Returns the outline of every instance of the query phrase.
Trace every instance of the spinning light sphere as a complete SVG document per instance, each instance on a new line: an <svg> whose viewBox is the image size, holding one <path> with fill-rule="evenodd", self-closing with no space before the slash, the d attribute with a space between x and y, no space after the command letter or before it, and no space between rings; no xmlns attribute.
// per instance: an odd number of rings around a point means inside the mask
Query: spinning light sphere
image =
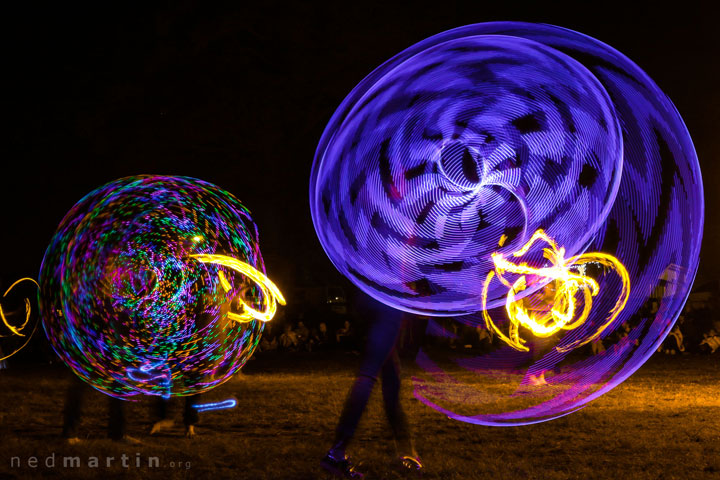
<svg viewBox="0 0 720 480"><path fill-rule="evenodd" d="M228 380L248 359L257 345L264 322L271 319L278 302L285 303L281 294L266 276L258 244L258 234L249 212L234 196L207 182L185 177L141 176L118 179L95 190L78 202L63 219L46 252L41 269L39 302L44 329L54 350L80 378L113 397L126 398L139 394L169 396L202 393Z"/></svg>
<svg viewBox="0 0 720 480"><path fill-rule="evenodd" d="M703 221L702 183L694 147L683 121L669 99L639 67L616 50L584 34L549 25L500 22L465 26L425 39L380 65L351 91L330 119L317 148L310 184L311 211L319 240L334 265L358 287L381 302L404 311L430 316L427 333L438 340L417 357L426 374L416 380L416 397L455 419L491 425L513 425L545 420L572 412L624 380L647 359L668 333L686 299L697 269ZM443 346L456 346L467 329L487 339L481 355L443 352Z"/></svg>

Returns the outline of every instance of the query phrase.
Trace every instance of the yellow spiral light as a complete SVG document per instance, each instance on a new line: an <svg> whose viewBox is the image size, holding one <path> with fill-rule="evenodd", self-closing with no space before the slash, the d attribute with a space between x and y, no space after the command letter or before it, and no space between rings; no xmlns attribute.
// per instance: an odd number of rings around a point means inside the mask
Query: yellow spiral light
<svg viewBox="0 0 720 480"><path fill-rule="evenodd" d="M233 312L228 312L228 318L237 322L246 323L255 320L266 322L270 321L274 316L277 310L277 303L285 305L286 301L279 289L270 279L261 272L248 264L237 259L228 256L217 254L199 254L190 256L205 264L206 263L221 265L231 269L249 278L258 284L262 292L265 305L264 312L254 309L244 302L242 298L238 297L241 309L239 313ZM232 288L229 282L221 270L219 273L219 279L224 291L229 292Z"/></svg>
<svg viewBox="0 0 720 480"><path fill-rule="evenodd" d="M495 271L490 271L484 283L482 295L483 315L486 325L511 347L521 351L528 351L525 340L520 337L519 327L523 326L539 337L548 337L562 330L572 330L585 323L592 308L592 300L600 291L599 284L594 279L579 272L579 266L590 263L599 264L612 270L620 277L622 284L620 296L603 324L593 332L564 347L555 347L560 351L565 352L586 344L594 340L611 324L626 305L630 291L629 275L623 264L611 255L595 252L565 258L565 249L559 246L540 228L521 249L512 253L513 257L522 257L536 241L542 240L549 245L543 249L545 258L552 263L549 267L536 268L524 263L517 264L510 261L501 253L496 252L491 255L495 267ZM487 295L490 283L495 277L509 289L506 299L505 308L510 324L509 331L506 335L494 322L487 311ZM528 288L527 275L532 275L549 280L544 290L521 299L516 298L518 293ZM504 277L506 273L520 274L519 278L512 283ZM581 311L577 313L577 297L580 293L584 306ZM499 242L500 247L504 242L504 237Z"/></svg>

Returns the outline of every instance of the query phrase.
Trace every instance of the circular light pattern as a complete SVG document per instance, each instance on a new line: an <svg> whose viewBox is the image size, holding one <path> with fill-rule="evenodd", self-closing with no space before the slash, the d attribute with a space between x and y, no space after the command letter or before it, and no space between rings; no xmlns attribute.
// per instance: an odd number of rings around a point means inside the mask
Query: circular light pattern
<svg viewBox="0 0 720 480"><path fill-rule="evenodd" d="M139 394L170 396L203 393L228 380L248 360L259 341L264 322L272 318L277 302L284 303L281 293L265 275L256 228L247 209L233 195L209 183L186 177L143 176L118 179L95 190L78 202L63 219L46 253L41 266L39 304L45 330L53 349L79 377L110 396L126 398Z"/></svg>
<svg viewBox="0 0 720 480"><path fill-rule="evenodd" d="M697 269L704 212L701 177L695 151L684 123L669 99L639 67L616 50L588 36L556 26L499 22L465 26L428 38L386 61L358 84L337 109L320 140L311 174L310 198L313 221L322 246L335 266L363 291L394 308L429 316L427 332L432 341L416 358L425 373L416 379L416 397L454 419L489 425L515 425L546 420L570 413L623 381L647 359L666 336L685 301ZM475 339L485 339L478 349L462 347Z"/></svg>
<svg viewBox="0 0 720 480"><path fill-rule="evenodd" d="M496 251L500 236L506 236L503 252L517 249L540 227L573 255L585 247L612 205L622 167L622 148L619 125L607 93L595 77L576 60L539 43L510 36L470 36L445 41L383 65L354 90L337 111L320 142L311 183L311 199L316 230L327 253L338 268L363 290L395 308L417 313L459 314L477 311L484 276L492 265L490 254ZM489 293L489 305L497 304L506 290L493 287Z"/></svg>

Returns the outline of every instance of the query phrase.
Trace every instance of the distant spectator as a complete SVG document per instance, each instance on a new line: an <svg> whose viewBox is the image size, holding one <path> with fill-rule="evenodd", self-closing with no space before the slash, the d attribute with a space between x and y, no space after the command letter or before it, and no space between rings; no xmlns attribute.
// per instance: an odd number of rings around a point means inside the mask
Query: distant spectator
<svg viewBox="0 0 720 480"><path fill-rule="evenodd" d="M348 349L352 348L352 337L353 333L350 321L349 320L345 320L343 327L342 327L336 331L336 342L341 348Z"/></svg>
<svg viewBox="0 0 720 480"><path fill-rule="evenodd" d="M260 347L260 352L265 352L270 351L277 350L278 346L278 339L273 331L275 328L273 322L269 322L265 324L265 326L262 335L259 347Z"/></svg>
<svg viewBox="0 0 720 480"><path fill-rule="evenodd" d="M620 340L624 339L629 336L630 333L632 329L628 322L623 322L622 326L617 335ZM637 340L635 342L637 345Z"/></svg>
<svg viewBox="0 0 720 480"><path fill-rule="evenodd" d="M716 329L711 329L709 333L703 334L703 339L700 344L702 351L713 354L720 349L720 338L715 330Z"/></svg>
<svg viewBox="0 0 720 480"><path fill-rule="evenodd" d="M685 313L678 318L678 322L681 326L684 340L685 351L689 353L700 353L700 344L703 338L701 326L695 318L693 311L688 308Z"/></svg>
<svg viewBox="0 0 720 480"><path fill-rule="evenodd" d="M665 354L674 355L685 351L684 340L683 335L680 329L680 325L676 324L659 349Z"/></svg>
<svg viewBox="0 0 720 480"><path fill-rule="evenodd" d="M305 325L303 321L300 321L297 326L295 332L297 336L298 342L298 346L311 352L312 346L310 340L310 331Z"/></svg>
<svg viewBox="0 0 720 480"><path fill-rule="evenodd" d="M330 335L325 322L320 322L317 329L313 329L311 336L311 343L313 347L318 350L325 350L329 347L330 343Z"/></svg>
<svg viewBox="0 0 720 480"><path fill-rule="evenodd" d="M279 343L281 348L285 350L296 350L298 346L298 337L296 332L292 330L292 325L289 323L285 325L283 334L280 335Z"/></svg>
<svg viewBox="0 0 720 480"><path fill-rule="evenodd" d="M487 329L484 325L478 324L471 331L472 346L477 349L481 352L488 352L492 350L493 339L493 333Z"/></svg>

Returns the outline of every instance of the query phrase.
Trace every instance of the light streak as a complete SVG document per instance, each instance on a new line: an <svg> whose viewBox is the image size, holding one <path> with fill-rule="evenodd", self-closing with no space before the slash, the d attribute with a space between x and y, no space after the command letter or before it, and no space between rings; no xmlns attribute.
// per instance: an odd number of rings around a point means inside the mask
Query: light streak
<svg viewBox="0 0 720 480"><path fill-rule="evenodd" d="M255 320L266 322L270 321L274 316L277 310L277 303L285 305L286 301L279 289L269 278L249 264L228 256L217 254L198 254L190 256L201 262L219 265L232 269L256 282L263 294L264 306L264 311L260 311L252 308L239 296L238 298L242 311L239 313L229 312L228 317L232 320L243 323L249 322ZM221 284L226 293L230 291L232 287L222 271L219 271L219 279Z"/></svg>
<svg viewBox="0 0 720 480"><path fill-rule="evenodd" d="M146 363L138 368L128 368L127 371L128 378L134 381L143 382L147 382L149 383L159 379L159 384L169 384L171 379L170 377L169 370L164 363Z"/></svg>
<svg viewBox="0 0 720 480"><path fill-rule="evenodd" d="M533 244L540 239L550 246L543 249L544 257L552 263L550 267L535 268L525 263L516 264L506 259L503 254L496 252L491 255L495 267L495 271L490 271L483 286L482 295L483 316L488 329L492 329L507 344L520 351L530 351L525 345L526 341L520 337L519 327L523 326L539 337L548 337L562 330L571 330L577 328L585 323L592 308L592 298L600 292L599 284L592 278L573 271L586 263L597 263L614 270L621 280L622 286L619 298L602 325L593 332L563 347L555 347L562 353L586 344L597 338L616 318L626 305L630 292L630 284L628 272L622 263L613 256L598 252L586 253L565 259L565 249L557 245L542 229L538 229L524 246L512 254L513 257L520 257L527 253ZM494 323L487 310L487 300L489 285L495 277L509 289L506 299L505 309L510 322L509 331L507 335ZM515 295L528 288L527 274L550 280L545 291L533 294L524 299L517 299ZM576 294L583 294L583 308L579 315L576 311L577 303ZM530 308L526 305L529 298L540 302L540 308ZM504 277L506 273L522 275L512 283ZM551 291L553 285L555 290Z"/></svg>
<svg viewBox="0 0 720 480"><path fill-rule="evenodd" d="M211 411L216 410L229 409L233 408L238 405L238 401L234 398L231 398L218 402L199 404L192 406L199 412Z"/></svg>
<svg viewBox="0 0 720 480"><path fill-rule="evenodd" d="M4 325L8 328L12 335L22 337L27 337L25 342L18 348L8 355L0 357L0 361L6 360L24 348L28 344L36 330L38 322L36 322L32 330L28 336L23 331L28 325L32 311L30 300L25 297L25 319L23 323L18 326L11 325L8 320L0 302L0 319ZM4 292L3 297L4 299L14 287L24 281L28 281L39 287L38 283L32 278L25 277L18 280L11 284L8 289Z"/></svg>

